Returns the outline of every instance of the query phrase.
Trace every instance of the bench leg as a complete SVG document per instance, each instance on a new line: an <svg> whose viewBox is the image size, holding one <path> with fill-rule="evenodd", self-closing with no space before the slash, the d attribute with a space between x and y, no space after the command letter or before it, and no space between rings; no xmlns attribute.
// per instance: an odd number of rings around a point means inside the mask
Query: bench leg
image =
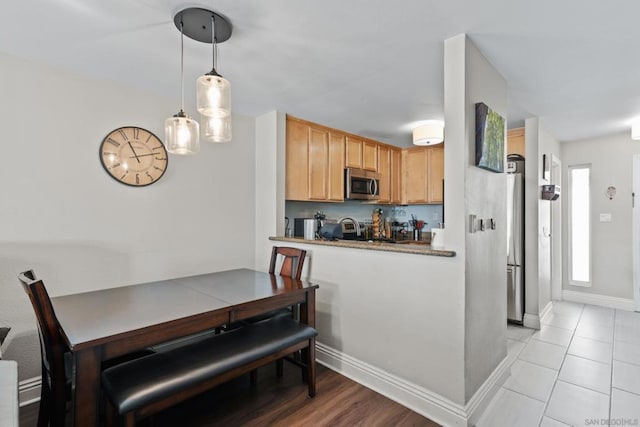
<svg viewBox="0 0 640 427"><path fill-rule="evenodd" d="M310 397L314 397L316 393L316 375L315 352L315 338L311 338L309 341L309 346L305 352L307 356L306 361L306 373L308 388L308 393Z"/></svg>

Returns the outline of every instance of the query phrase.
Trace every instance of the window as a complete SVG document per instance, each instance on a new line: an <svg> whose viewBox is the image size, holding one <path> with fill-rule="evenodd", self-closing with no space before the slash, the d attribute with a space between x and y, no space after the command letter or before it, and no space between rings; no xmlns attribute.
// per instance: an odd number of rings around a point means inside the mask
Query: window
<svg viewBox="0 0 640 427"><path fill-rule="evenodd" d="M591 231L590 226L591 220L590 197L590 165L569 166L569 283L573 285L584 286L591 286Z"/></svg>

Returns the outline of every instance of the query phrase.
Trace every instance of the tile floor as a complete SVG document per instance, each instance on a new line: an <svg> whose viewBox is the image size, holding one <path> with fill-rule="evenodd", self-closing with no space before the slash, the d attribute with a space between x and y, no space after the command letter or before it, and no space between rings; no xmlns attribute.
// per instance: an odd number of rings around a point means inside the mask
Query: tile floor
<svg viewBox="0 0 640 427"><path fill-rule="evenodd" d="M511 363L511 374L500 389L479 420L476 427L498 427L607 426L640 426L640 313L566 302L554 302L552 311L544 320L539 331L513 325L507 325L508 356Z"/></svg>

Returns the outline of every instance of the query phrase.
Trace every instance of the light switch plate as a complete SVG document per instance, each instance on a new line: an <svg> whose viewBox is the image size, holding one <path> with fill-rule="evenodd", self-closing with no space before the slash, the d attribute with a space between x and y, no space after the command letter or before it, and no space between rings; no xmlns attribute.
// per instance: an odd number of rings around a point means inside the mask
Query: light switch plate
<svg viewBox="0 0 640 427"><path fill-rule="evenodd" d="M601 222L612 222L612 217L611 213L601 213L599 216L600 223Z"/></svg>

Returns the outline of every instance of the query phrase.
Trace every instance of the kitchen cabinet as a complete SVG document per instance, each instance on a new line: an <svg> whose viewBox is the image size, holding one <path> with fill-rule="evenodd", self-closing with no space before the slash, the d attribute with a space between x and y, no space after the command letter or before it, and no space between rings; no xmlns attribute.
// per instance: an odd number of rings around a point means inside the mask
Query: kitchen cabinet
<svg viewBox="0 0 640 427"><path fill-rule="evenodd" d="M379 144L374 141L361 139L348 135L347 134L345 142L346 151L345 160L345 167L362 169L377 172L378 170L378 146Z"/></svg>
<svg viewBox="0 0 640 427"><path fill-rule="evenodd" d="M443 202L444 157L444 147L441 145L433 147L414 147L403 151L405 200L403 201L407 204L439 204Z"/></svg>
<svg viewBox="0 0 640 427"><path fill-rule="evenodd" d="M287 200L318 201L340 202L344 201L344 136L338 133L333 133L329 129L297 119L287 117L286 156L286 180L285 191Z"/></svg>
<svg viewBox="0 0 640 427"><path fill-rule="evenodd" d="M432 204L442 204L444 200L444 145L436 145L438 146L428 148L428 199L427 203Z"/></svg>
<svg viewBox="0 0 640 427"><path fill-rule="evenodd" d="M362 152L363 150L362 160L362 168L366 170L377 172L378 170L378 148L379 144L373 141L366 140L363 141L363 145Z"/></svg>
<svg viewBox="0 0 640 427"><path fill-rule="evenodd" d="M400 204L402 201L401 165L402 150L394 147L379 143L377 156L378 162L378 173L380 174L379 187L379 204Z"/></svg>
<svg viewBox="0 0 640 427"><path fill-rule="evenodd" d="M362 157L363 153L363 140L355 138L351 136L346 136L345 145L345 167L352 168L362 169L363 165L363 161Z"/></svg>
<svg viewBox="0 0 640 427"><path fill-rule="evenodd" d="M391 191L392 187L391 182L392 177L391 168L391 150L389 146L379 144L377 157L378 159L378 173L380 174L379 183L379 203L383 204L387 204L391 202Z"/></svg>
<svg viewBox="0 0 640 427"><path fill-rule="evenodd" d="M390 150L391 176L391 197L390 204L400 204L402 201L402 150L398 148L393 148L393 146Z"/></svg>
<svg viewBox="0 0 640 427"><path fill-rule="evenodd" d="M525 157L525 128L517 128L508 130L507 135L507 154L519 154Z"/></svg>

